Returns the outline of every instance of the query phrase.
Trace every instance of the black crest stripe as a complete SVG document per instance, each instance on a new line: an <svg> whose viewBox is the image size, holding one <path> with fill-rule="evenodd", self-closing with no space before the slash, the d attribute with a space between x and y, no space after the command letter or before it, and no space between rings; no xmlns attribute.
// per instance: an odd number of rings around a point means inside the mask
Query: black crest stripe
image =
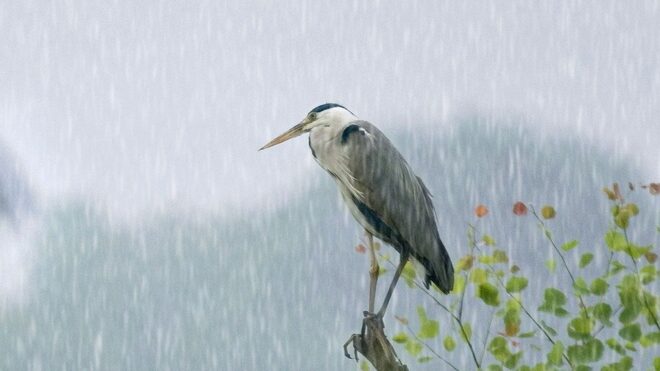
<svg viewBox="0 0 660 371"><path fill-rule="evenodd" d="M344 109L350 112L347 108L339 104L333 103L327 103L320 105L311 110L310 112L319 113L331 108L339 107Z"/></svg>

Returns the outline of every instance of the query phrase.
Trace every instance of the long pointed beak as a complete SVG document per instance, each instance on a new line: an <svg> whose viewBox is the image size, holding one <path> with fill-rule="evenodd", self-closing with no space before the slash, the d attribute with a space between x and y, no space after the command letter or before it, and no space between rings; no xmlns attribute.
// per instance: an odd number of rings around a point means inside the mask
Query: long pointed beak
<svg viewBox="0 0 660 371"><path fill-rule="evenodd" d="M303 129L304 125L304 122L301 122L282 134L273 139L265 145L259 149L259 151L276 145L293 138L298 136L304 133Z"/></svg>

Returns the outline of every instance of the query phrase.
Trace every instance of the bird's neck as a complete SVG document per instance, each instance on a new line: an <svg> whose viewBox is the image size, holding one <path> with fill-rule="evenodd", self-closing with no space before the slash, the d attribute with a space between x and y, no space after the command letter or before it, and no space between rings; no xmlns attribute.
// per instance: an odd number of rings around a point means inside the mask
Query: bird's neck
<svg viewBox="0 0 660 371"><path fill-rule="evenodd" d="M340 132L344 124L338 123L330 123L322 125L317 126L311 129L310 134L311 139L313 143L324 142L330 140L340 134Z"/></svg>

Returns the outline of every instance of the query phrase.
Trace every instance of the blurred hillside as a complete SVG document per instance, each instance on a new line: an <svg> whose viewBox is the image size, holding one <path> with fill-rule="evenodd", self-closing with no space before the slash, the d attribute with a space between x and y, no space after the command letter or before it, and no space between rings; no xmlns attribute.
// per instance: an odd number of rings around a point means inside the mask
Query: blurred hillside
<svg viewBox="0 0 660 371"><path fill-rule="evenodd" d="M103 211L83 201L62 201L45 210L43 230L35 245L35 266L31 286L31 300L22 306L3 308L0 317L0 368L10 370L62 369L255 370L335 370L355 367L343 357L341 346L351 333L358 331L367 301L367 258L352 249L361 239L361 231L342 205L333 181L318 168L310 191L293 198L287 206L277 210L263 210L225 219L213 215L172 212L130 224L110 220ZM600 190L605 183L643 180L630 161L580 143L575 139L544 138L521 129L517 122L465 116L448 127L423 132L387 133L431 189L438 214L440 233L453 259L464 253L466 223L473 221L472 210L477 203L487 204L492 211L481 223L525 270L541 269L549 251L531 220L512 217L511 206L516 201L553 204L559 212L552 226L556 236L579 239L584 246L599 246L605 228L607 204ZM386 319L389 334L396 330L393 314L413 315L416 304L429 304L428 299L400 284ZM641 225L658 225L657 199L638 220ZM637 240L657 239L653 233L633 230L643 236ZM424 367L436 370L439 364L432 362ZM604 258L596 253L596 264Z"/></svg>

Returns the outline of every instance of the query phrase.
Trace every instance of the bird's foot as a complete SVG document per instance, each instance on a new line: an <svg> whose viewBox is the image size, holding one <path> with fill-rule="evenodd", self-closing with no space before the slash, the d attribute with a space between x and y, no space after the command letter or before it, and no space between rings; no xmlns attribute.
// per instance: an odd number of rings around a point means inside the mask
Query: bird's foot
<svg viewBox="0 0 660 371"><path fill-rule="evenodd" d="M343 347L345 356L350 359L358 360L357 352L366 349L366 345L365 341L368 335L366 334L367 330L372 331L381 331L384 327L381 313L372 313L368 311L364 311L363 314L364 317L360 333L351 335ZM353 350L354 354L352 358L348 348L351 344L353 345Z"/></svg>
<svg viewBox="0 0 660 371"><path fill-rule="evenodd" d="M362 327L361 334L364 335L366 328L375 328L384 329L383 314L379 312L377 313L372 313L368 311L363 312L364 317Z"/></svg>
<svg viewBox="0 0 660 371"><path fill-rule="evenodd" d="M354 357L355 360L358 361L358 355L357 357L358 349L356 343L362 341L362 335L358 334L352 334L346 342L343 347L344 351L344 355L349 359L353 359L350 354L348 350L348 346L351 344L353 345Z"/></svg>

